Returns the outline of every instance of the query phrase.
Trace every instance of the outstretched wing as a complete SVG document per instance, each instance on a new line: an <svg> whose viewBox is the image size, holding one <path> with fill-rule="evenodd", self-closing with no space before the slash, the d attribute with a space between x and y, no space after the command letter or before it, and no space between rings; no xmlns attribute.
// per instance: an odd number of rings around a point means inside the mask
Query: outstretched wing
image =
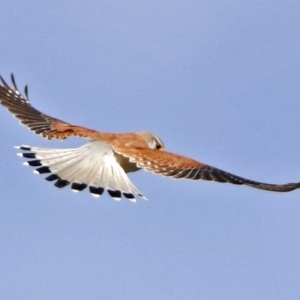
<svg viewBox="0 0 300 300"><path fill-rule="evenodd" d="M229 183L241 185L245 185L260 189L278 192L288 192L300 188L300 183L276 184L269 184L255 181L244 178L219 169L199 162L195 160L179 155L168 152L148 149L131 149L122 148L114 150L127 157L133 162L137 163L137 166L146 170L154 172L154 173L172 177L176 179L182 179L201 180L214 181L224 183Z"/></svg>
<svg viewBox="0 0 300 300"><path fill-rule="evenodd" d="M44 138L51 139L55 138L60 139L65 139L69 136L75 136L92 138L99 133L97 131L79 126L73 125L45 114L32 107L28 95L28 87L25 85L24 96L18 90L13 74L11 75L12 87L7 84L1 76L0 77L2 84L0 82L0 103L8 109L19 121L37 134L41 134Z"/></svg>

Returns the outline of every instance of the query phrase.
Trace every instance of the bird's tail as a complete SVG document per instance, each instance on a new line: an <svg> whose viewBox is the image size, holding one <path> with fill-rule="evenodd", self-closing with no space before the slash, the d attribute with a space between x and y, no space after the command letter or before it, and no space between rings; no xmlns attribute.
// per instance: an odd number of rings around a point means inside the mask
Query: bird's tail
<svg viewBox="0 0 300 300"><path fill-rule="evenodd" d="M15 147L23 151L17 155L28 159L24 164L35 168L34 173L41 174L50 174L44 179L48 181L55 181L55 187L62 188L70 184L73 191L78 192L88 187L92 195L97 197L102 195L105 189L115 200L120 200L122 195L131 201L135 201L134 194L144 198L140 191L134 186L120 165L116 160L112 149L109 144L99 141L92 141L87 144L79 148L69 149L54 149L34 147L24 145Z"/></svg>

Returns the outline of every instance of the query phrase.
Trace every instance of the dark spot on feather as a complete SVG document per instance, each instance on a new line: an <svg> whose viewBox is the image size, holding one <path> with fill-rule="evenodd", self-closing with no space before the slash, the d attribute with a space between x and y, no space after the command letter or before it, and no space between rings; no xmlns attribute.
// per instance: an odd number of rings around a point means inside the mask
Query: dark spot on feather
<svg viewBox="0 0 300 300"><path fill-rule="evenodd" d="M21 153L23 157L28 158L32 158L30 159L35 158L36 158L36 153Z"/></svg>
<svg viewBox="0 0 300 300"><path fill-rule="evenodd" d="M49 175L49 176L44 179L48 181L53 181L59 178L56 174L53 174Z"/></svg>
<svg viewBox="0 0 300 300"><path fill-rule="evenodd" d="M62 188L70 184L71 183L66 180L63 180L59 178L54 185L59 188Z"/></svg>
<svg viewBox="0 0 300 300"><path fill-rule="evenodd" d="M41 161L39 160L33 160L31 161L27 161L27 164L31 166L42 166Z"/></svg>
<svg viewBox="0 0 300 300"><path fill-rule="evenodd" d="M124 197L126 197L128 199L135 199L134 195L130 193L123 193Z"/></svg>
<svg viewBox="0 0 300 300"><path fill-rule="evenodd" d="M114 198L120 199L121 197L121 193L122 192L118 191L107 190L110 196Z"/></svg>
<svg viewBox="0 0 300 300"><path fill-rule="evenodd" d="M101 196L103 194L104 190L103 188L99 187L90 186L89 189L91 193L97 195Z"/></svg>
<svg viewBox="0 0 300 300"><path fill-rule="evenodd" d="M22 146L20 147L18 148L25 151L31 151L31 147Z"/></svg>
<svg viewBox="0 0 300 300"><path fill-rule="evenodd" d="M80 191L84 190L87 186L87 185L83 183L79 183L73 182L75 183L72 183L71 189L73 190Z"/></svg>
<svg viewBox="0 0 300 300"><path fill-rule="evenodd" d="M50 173L51 173L51 169L50 171L49 167L45 166L41 167L36 169L36 170L39 174Z"/></svg>

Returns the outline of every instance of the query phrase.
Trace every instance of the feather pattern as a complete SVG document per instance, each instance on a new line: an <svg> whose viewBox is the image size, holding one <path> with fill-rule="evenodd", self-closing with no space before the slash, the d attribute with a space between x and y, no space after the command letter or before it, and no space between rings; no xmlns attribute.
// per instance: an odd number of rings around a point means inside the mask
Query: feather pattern
<svg viewBox="0 0 300 300"><path fill-rule="evenodd" d="M50 140L54 138L61 139L63 140L70 136L75 136L88 138L92 139L98 137L107 138L111 138L113 134L100 133L94 130L68 123L45 114L36 109L31 105L28 94L28 87L25 85L25 97L21 94L17 87L13 74L11 76L12 86L11 88L0 75L0 79L3 85L0 84L0 103L8 109L14 116L20 120L20 123L26 126L37 134L41 134L45 138Z"/></svg>
<svg viewBox="0 0 300 300"><path fill-rule="evenodd" d="M63 187L72 182L72 189L76 191L80 191L89 186L91 193L95 196L99 196L99 193L93 193L94 190L108 190L111 195L117 200L121 199L122 194L131 201L136 201L133 193L144 198L142 194L132 183L116 159L112 148L108 143L100 141L92 141L87 144L79 148L71 149L51 149L25 146L17 147L24 151L18 154L18 155L28 159L24 164L30 166L37 167L34 172L38 174L51 173L49 181L56 180L55 186L59 187Z"/></svg>
<svg viewBox="0 0 300 300"><path fill-rule="evenodd" d="M278 184L271 184L255 181L238 176L214 167L210 166L189 158L179 155L164 151L158 151L150 149L128 149L123 148L115 150L120 153L129 158L130 161L136 163L139 167L157 174L172 177L175 179L186 179L199 180L214 181L222 183L230 183L240 185L245 185L260 189L278 192L288 192L300 188L300 182L296 183Z"/></svg>
<svg viewBox="0 0 300 300"><path fill-rule="evenodd" d="M157 135L147 132L114 134L116 133L104 133L80 126L74 125L52 117L43 113L31 106L28 94L28 89L26 85L23 96L18 89L13 75L11 75L12 86L9 86L0 75L0 103L10 111L20 122L31 130L47 139L65 139L70 136L87 138L92 141L78 149L50 149L34 147L24 145L18 148L23 152L18 154L27 159L26 164L35 168L35 172L39 174L47 174L46 181L55 181L54 185L59 188L71 185L72 190L77 192L89 187L90 192L95 196L101 196L106 189L113 198L119 200L122 195L132 201L135 201L134 194L144 197L125 174L142 169L177 179L203 180L240 185L245 185L260 189L279 192L286 192L300 188L300 183L274 184L264 183L247 179L197 161L187 157L165 151L163 142Z"/></svg>

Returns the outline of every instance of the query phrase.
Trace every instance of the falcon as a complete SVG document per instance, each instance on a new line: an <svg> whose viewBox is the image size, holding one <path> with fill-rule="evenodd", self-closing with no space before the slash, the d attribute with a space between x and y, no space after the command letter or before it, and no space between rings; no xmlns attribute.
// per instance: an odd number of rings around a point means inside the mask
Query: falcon
<svg viewBox="0 0 300 300"><path fill-rule="evenodd" d="M92 196L99 197L106 190L112 198L119 200L124 197L131 201L136 201L135 196L139 196L146 199L140 191L136 188L127 175L127 173L134 172L142 169L158 174L178 179L203 180L244 185L259 189L277 192L287 192L300 188L300 183L276 184L268 184L247 179L230 173L184 156L165 151L164 144L158 136L150 132L124 133L116 133L102 132L69 123L45 114L31 106L28 94L28 86L25 87L23 96L19 91L12 73L11 77L12 85L8 85L0 75L0 102L5 107L24 125L34 132L49 140L54 139L64 140L71 136L89 139L89 142L81 147L72 149L56 149L35 147L24 145L16 147L22 151L18 155L27 159L24 164L35 168L34 173L41 174L47 174L44 180L54 182L55 187L62 188L69 185L74 192L78 192L88 188Z"/></svg>

